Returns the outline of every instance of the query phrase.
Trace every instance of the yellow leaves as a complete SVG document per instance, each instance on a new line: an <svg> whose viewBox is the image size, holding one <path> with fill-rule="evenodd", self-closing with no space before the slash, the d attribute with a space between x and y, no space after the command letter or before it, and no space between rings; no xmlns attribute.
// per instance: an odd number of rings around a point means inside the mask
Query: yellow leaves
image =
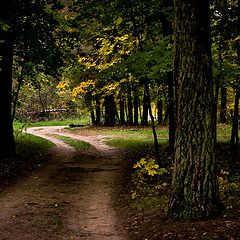
<svg viewBox="0 0 240 240"><path fill-rule="evenodd" d="M136 192L133 192L131 196L132 199L135 199L137 195Z"/></svg>
<svg viewBox="0 0 240 240"><path fill-rule="evenodd" d="M67 79L63 79L62 82L61 80L57 86L58 89L64 89L69 87L70 82L71 81Z"/></svg>
<svg viewBox="0 0 240 240"><path fill-rule="evenodd" d="M89 90L93 90L95 88L95 84L93 80L89 80L87 81L81 82L79 86L75 87L72 92L72 99L74 102L76 98L79 94L83 94L83 95L87 93Z"/></svg>
<svg viewBox="0 0 240 240"><path fill-rule="evenodd" d="M148 171L148 175L153 176L158 172L154 169L149 169Z"/></svg>
<svg viewBox="0 0 240 240"><path fill-rule="evenodd" d="M229 172L222 170L221 169L220 174L224 175L228 175L229 173Z"/></svg>
<svg viewBox="0 0 240 240"><path fill-rule="evenodd" d="M240 35L237 36L237 37L233 39L233 41L237 41L240 40Z"/></svg>

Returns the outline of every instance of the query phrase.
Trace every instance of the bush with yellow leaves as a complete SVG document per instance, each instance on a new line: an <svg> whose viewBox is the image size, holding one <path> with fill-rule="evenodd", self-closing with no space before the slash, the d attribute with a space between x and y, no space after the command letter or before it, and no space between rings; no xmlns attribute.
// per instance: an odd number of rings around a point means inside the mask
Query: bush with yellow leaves
<svg viewBox="0 0 240 240"><path fill-rule="evenodd" d="M220 196L225 205L227 209L230 209L240 206L240 180L239 176L228 176L230 175L228 171L221 170L219 175L218 178L219 186Z"/></svg>
<svg viewBox="0 0 240 240"><path fill-rule="evenodd" d="M150 194L151 195L155 195L161 190L167 187L168 184L166 183L162 177L165 174L170 174L170 172L165 168L160 168L155 159L149 156L145 157L147 158L143 158L134 165L133 168L136 169L132 175L132 191L131 198L134 199L138 197L143 197Z"/></svg>

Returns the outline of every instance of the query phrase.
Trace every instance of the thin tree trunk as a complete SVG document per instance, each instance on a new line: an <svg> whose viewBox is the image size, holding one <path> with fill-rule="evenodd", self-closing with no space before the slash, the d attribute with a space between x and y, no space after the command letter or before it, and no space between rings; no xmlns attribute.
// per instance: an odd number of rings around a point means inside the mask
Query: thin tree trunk
<svg viewBox="0 0 240 240"><path fill-rule="evenodd" d="M148 109L149 111L147 101L146 89L144 90L143 101L143 107L142 120L141 124L144 126L148 125Z"/></svg>
<svg viewBox="0 0 240 240"><path fill-rule="evenodd" d="M239 105L240 92L237 88L235 96L235 98L234 117L233 115L232 127L231 140L231 142L230 140L232 151L232 160L235 161L236 161L236 159L238 151L238 144L239 140L238 131L238 123L239 113L239 109L238 105Z"/></svg>
<svg viewBox="0 0 240 240"><path fill-rule="evenodd" d="M132 96L130 87L128 87L128 97L127 101L128 107L128 119L129 117L128 121L128 125L133 126L133 111Z"/></svg>
<svg viewBox="0 0 240 240"><path fill-rule="evenodd" d="M226 116L227 104L227 91L225 86L221 87L221 101L220 116L220 123L224 123L223 124L227 122Z"/></svg>
<svg viewBox="0 0 240 240"><path fill-rule="evenodd" d="M134 125L137 126L138 126L138 107L139 103L138 105L139 101L138 96L134 96Z"/></svg>
<svg viewBox="0 0 240 240"><path fill-rule="evenodd" d="M101 104L99 99L97 99L96 102L96 125L100 125L101 117L101 105L100 107Z"/></svg>
<svg viewBox="0 0 240 240"><path fill-rule="evenodd" d="M149 111L149 113L151 120L151 124L154 140L155 156L157 161L160 166L162 165L160 158L159 152L159 148L157 136L155 127L155 123L153 113L152 115L151 100L149 88L148 80L146 80L145 85L145 89L146 93L147 103Z"/></svg>
<svg viewBox="0 0 240 240"><path fill-rule="evenodd" d="M158 99L157 106L158 113L157 111L158 117L158 125L161 125L163 121L163 117L162 113L163 109L163 102L161 98L159 101Z"/></svg>
<svg viewBox="0 0 240 240"><path fill-rule="evenodd" d="M120 104L119 108L120 106L120 123L121 125L125 125L125 118L124 107L124 103L121 98L120 101L119 106Z"/></svg>
<svg viewBox="0 0 240 240"><path fill-rule="evenodd" d="M126 112L125 110L126 116L126 123L130 122L129 121L129 118L127 109L127 105L126 101L124 102L125 108Z"/></svg>

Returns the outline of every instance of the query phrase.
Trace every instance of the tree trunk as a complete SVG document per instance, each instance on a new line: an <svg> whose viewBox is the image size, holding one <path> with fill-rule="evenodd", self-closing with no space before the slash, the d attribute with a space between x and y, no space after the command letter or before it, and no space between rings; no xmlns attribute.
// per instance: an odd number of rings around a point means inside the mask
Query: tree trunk
<svg viewBox="0 0 240 240"><path fill-rule="evenodd" d="M116 122L115 115L115 104L113 95L112 95L105 97L105 126L114 126Z"/></svg>
<svg viewBox="0 0 240 240"><path fill-rule="evenodd" d="M239 106L238 108L239 103L240 93L239 89L236 90L235 101L234 114L233 118L232 125L231 142L230 140L232 151L232 160L235 161L236 161L236 159L238 151L238 144L239 140L238 131L238 126L239 110Z"/></svg>
<svg viewBox="0 0 240 240"><path fill-rule="evenodd" d="M92 125L96 125L96 121L95 117L94 110L91 110L91 117Z"/></svg>
<svg viewBox="0 0 240 240"><path fill-rule="evenodd" d="M174 102L174 98L173 81L173 74L174 73L170 72L167 74L168 82L168 88L169 104L168 108L169 112L169 153L171 157L172 155L172 161L174 157L174 152L175 134L175 117Z"/></svg>
<svg viewBox="0 0 240 240"><path fill-rule="evenodd" d="M128 107L128 125L133 126L133 110L132 97L131 90L128 86L128 97L127 101Z"/></svg>
<svg viewBox="0 0 240 240"><path fill-rule="evenodd" d="M144 126L147 126L148 124L148 109L147 98L145 90L144 89L143 102L143 107L142 120L141 124Z"/></svg>
<svg viewBox="0 0 240 240"><path fill-rule="evenodd" d="M125 125L125 119L124 104L124 100L123 102L121 98L120 100L120 104L119 102L120 106L120 125Z"/></svg>
<svg viewBox="0 0 240 240"><path fill-rule="evenodd" d="M0 77L1 81L0 94L0 104L1 114L0 118L1 132L1 139L2 139L0 147L0 158L5 158L15 156L16 152L15 147L15 143L13 133L13 129L11 116L12 86L12 76L13 54L13 45L11 40L11 36L6 33L1 32L0 39Z"/></svg>
<svg viewBox="0 0 240 240"><path fill-rule="evenodd" d="M215 115L211 58L210 34L209 19L209 5L207 0L200 1L196 0L191 1L185 0L175 0L174 4L175 16L175 53L174 66L175 100L177 113L176 116L176 128L175 151L174 156L175 160L170 197L168 207L168 215L172 217L193 218L205 217L216 214L222 206L220 201L215 167L216 155L215 151L216 147L216 143L215 138L216 134Z"/></svg>
<svg viewBox="0 0 240 240"><path fill-rule="evenodd" d="M151 120L151 124L153 135L154 140L155 156L157 161L160 166L161 166L161 162L159 153L159 149L158 149L159 147L158 142L157 135L155 127L155 123L153 113L152 115L151 100L149 88L148 80L146 80L145 84L145 88L147 101L148 109L149 109L149 113Z"/></svg>
<svg viewBox="0 0 240 240"><path fill-rule="evenodd" d="M161 125L163 121L163 117L162 113L163 109L163 103L161 98L160 101L159 99L157 103L158 117L158 125Z"/></svg>
<svg viewBox="0 0 240 240"><path fill-rule="evenodd" d="M221 102L220 117L220 123L224 123L223 124L227 122L226 114L227 106L227 91L225 86L221 87Z"/></svg>
<svg viewBox="0 0 240 240"><path fill-rule="evenodd" d="M97 99L96 102L96 125L100 125L101 117L101 105L100 107L101 104L99 99Z"/></svg>
<svg viewBox="0 0 240 240"><path fill-rule="evenodd" d="M137 126L138 126L138 104L139 106L138 102L139 104L138 96L134 96L134 125Z"/></svg>

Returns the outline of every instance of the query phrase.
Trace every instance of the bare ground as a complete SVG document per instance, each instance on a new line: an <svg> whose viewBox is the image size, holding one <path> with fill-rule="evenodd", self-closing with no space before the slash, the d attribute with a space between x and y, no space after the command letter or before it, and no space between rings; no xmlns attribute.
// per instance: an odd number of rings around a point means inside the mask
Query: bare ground
<svg viewBox="0 0 240 240"><path fill-rule="evenodd" d="M46 138L57 145L51 149L51 158L45 166L40 168L25 179L6 189L0 193L0 204L1 208L0 217L0 240L50 240L61 239L66 240L70 239L107 240L122 240L127 239L126 233L121 225L113 206L117 203L120 189L119 184L121 183L124 151L103 144L103 136L79 136L66 131L63 127L39 127L26 130L29 133ZM80 152L69 146L62 141L54 138L50 134L57 134L72 137L92 144L97 149Z"/></svg>

